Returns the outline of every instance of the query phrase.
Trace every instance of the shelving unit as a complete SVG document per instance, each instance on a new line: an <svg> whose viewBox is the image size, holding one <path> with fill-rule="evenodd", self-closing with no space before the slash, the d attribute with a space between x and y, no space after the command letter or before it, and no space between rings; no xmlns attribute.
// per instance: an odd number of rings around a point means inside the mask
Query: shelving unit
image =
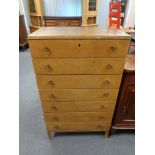
<svg viewBox="0 0 155 155"><path fill-rule="evenodd" d="M35 31L37 29L42 26L43 26L43 15L44 15L43 11L43 7L42 0L27 0L27 4L29 12L31 23L31 25L29 25L30 31L31 32Z"/></svg>
<svg viewBox="0 0 155 155"><path fill-rule="evenodd" d="M121 0L121 26L123 26L125 17L126 9L127 4L128 0Z"/></svg>
<svg viewBox="0 0 155 155"><path fill-rule="evenodd" d="M97 12L98 8L97 5L98 7L97 3L98 5L98 0L83 0L82 3L82 26L92 26L97 25Z"/></svg>

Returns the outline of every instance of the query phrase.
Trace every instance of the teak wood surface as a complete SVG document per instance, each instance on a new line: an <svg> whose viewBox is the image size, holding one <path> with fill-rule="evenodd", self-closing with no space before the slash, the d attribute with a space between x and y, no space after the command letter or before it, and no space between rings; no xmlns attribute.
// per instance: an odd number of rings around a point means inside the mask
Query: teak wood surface
<svg viewBox="0 0 155 155"><path fill-rule="evenodd" d="M33 59L33 63L36 74L122 74L124 66L125 59L123 58L77 58L67 58L65 59Z"/></svg>
<svg viewBox="0 0 155 155"><path fill-rule="evenodd" d="M93 88L91 89L98 88L119 88L121 80L121 75L36 75L36 78L39 89L45 89L70 88Z"/></svg>
<svg viewBox="0 0 155 155"><path fill-rule="evenodd" d="M105 112L103 111L113 112L115 105L116 101L78 101L80 102L76 101L62 102L51 101L53 102L48 102L42 101L44 102L40 102L42 103L42 107L44 112Z"/></svg>
<svg viewBox="0 0 155 155"><path fill-rule="evenodd" d="M114 39L108 40L103 39L99 40L77 40L79 39L73 40L65 40L59 39L61 40L31 40L29 41L31 52L32 50L32 57L35 58L78 58L76 57L83 58L88 58L93 57L91 58L118 57L125 57L126 53L127 53L129 44L130 44L130 40L118 40Z"/></svg>
<svg viewBox="0 0 155 155"><path fill-rule="evenodd" d="M124 39L122 40L126 39L130 40L131 38L131 36L126 33L122 30L113 29L113 28L108 29L101 27L42 27L38 30L30 34L29 35L29 40L34 39L73 39L77 38L82 39Z"/></svg>
<svg viewBox="0 0 155 155"><path fill-rule="evenodd" d="M71 131L69 132L73 131L71 132L80 131L107 131L107 130L109 127L110 121L98 121L92 122L93 121L89 122L46 122L47 127L49 131L57 132L59 131L60 133L60 131L62 132Z"/></svg>
<svg viewBox="0 0 155 155"><path fill-rule="evenodd" d="M64 112L60 113L44 113L45 121L50 122L82 122L87 121L85 122L98 121L111 121L112 117L112 112Z"/></svg>
<svg viewBox="0 0 155 155"><path fill-rule="evenodd" d="M117 98L118 93L118 89L102 89L104 90L98 89L55 89L51 90L45 89L40 89L39 91L40 93L41 101L115 101Z"/></svg>
<svg viewBox="0 0 155 155"><path fill-rule="evenodd" d="M43 27L29 35L29 43L35 72L43 110L49 138L51 138L51 132L55 132L96 131L105 131L105 136L108 136L111 123L120 85L125 59L125 55L127 54L131 36L120 30L112 29L105 29L101 27Z"/></svg>

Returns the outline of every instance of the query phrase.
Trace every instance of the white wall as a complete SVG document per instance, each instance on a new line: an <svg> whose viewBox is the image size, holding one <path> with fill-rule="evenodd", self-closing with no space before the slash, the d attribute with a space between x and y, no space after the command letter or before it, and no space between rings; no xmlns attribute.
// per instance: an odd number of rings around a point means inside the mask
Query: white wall
<svg viewBox="0 0 155 155"><path fill-rule="evenodd" d="M22 3L21 0L19 0L19 8L20 14L24 14L23 11Z"/></svg>
<svg viewBox="0 0 155 155"><path fill-rule="evenodd" d="M124 25L124 27L134 27L135 25L135 0L128 0L127 8L126 13Z"/></svg>
<svg viewBox="0 0 155 155"><path fill-rule="evenodd" d="M44 8L47 8L43 11L45 11L45 16L82 16L82 0L42 0L44 5Z"/></svg>
<svg viewBox="0 0 155 155"><path fill-rule="evenodd" d="M24 16L27 29L28 33L29 31L29 27L27 27L31 24L28 10L27 5L27 0L19 0L20 4L21 5Z"/></svg>
<svg viewBox="0 0 155 155"><path fill-rule="evenodd" d="M104 27L108 26L107 25L107 23L109 12L109 4L111 0L98 0L98 25Z"/></svg>

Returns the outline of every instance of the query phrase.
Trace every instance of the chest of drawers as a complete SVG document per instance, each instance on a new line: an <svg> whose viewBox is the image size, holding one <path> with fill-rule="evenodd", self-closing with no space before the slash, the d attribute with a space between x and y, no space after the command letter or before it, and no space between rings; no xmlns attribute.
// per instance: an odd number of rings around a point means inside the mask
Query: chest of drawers
<svg viewBox="0 0 155 155"><path fill-rule="evenodd" d="M51 138L51 132L61 132L104 131L106 136L108 136L109 131L119 89L126 55L127 53L130 41L130 36L118 30L109 29L105 30L98 27L43 27L29 35L29 43L37 82L45 120L49 138Z"/></svg>

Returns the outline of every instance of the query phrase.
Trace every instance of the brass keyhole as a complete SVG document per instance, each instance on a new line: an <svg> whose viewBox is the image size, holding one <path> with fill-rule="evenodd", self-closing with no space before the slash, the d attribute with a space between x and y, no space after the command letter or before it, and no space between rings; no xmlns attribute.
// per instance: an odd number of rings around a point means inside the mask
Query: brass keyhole
<svg viewBox="0 0 155 155"><path fill-rule="evenodd" d="M79 42L78 46L80 47L81 45Z"/></svg>

